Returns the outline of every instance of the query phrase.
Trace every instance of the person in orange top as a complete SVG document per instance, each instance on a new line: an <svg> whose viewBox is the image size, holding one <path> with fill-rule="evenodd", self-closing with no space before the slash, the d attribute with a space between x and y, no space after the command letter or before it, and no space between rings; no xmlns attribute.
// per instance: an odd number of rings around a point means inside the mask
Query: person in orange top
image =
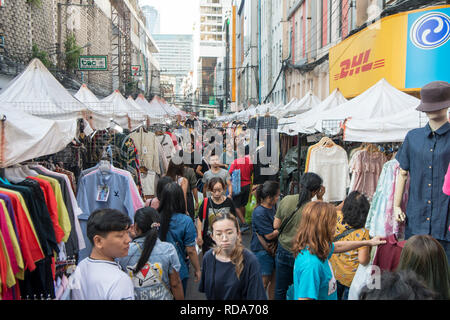
<svg viewBox="0 0 450 320"><path fill-rule="evenodd" d="M335 241L361 241L370 239L369 231L364 228L367 216L370 208L370 204L365 196L357 191L353 191L345 199L342 207L342 211L337 210L337 220L335 237ZM333 254L330 260L334 271L337 282L337 292L339 300L348 300L349 289L359 264L367 265L370 260L370 249L367 245L357 249L342 253Z"/></svg>

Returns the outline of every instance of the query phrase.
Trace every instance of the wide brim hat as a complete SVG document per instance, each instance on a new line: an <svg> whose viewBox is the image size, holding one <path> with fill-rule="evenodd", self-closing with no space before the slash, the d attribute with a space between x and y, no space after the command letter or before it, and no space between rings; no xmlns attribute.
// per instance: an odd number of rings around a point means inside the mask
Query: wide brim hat
<svg viewBox="0 0 450 320"><path fill-rule="evenodd" d="M424 112L430 112L445 109L450 107L450 83L443 81L434 81L429 83L421 88L421 102L416 110Z"/></svg>

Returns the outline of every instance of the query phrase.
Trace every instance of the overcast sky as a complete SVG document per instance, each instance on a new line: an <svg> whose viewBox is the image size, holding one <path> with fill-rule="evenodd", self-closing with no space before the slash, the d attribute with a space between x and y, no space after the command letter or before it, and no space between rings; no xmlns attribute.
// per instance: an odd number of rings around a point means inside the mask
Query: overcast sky
<svg viewBox="0 0 450 320"><path fill-rule="evenodd" d="M193 34L193 26L198 9L199 0L139 0L139 5L149 5L154 7L160 12L160 32L164 34Z"/></svg>

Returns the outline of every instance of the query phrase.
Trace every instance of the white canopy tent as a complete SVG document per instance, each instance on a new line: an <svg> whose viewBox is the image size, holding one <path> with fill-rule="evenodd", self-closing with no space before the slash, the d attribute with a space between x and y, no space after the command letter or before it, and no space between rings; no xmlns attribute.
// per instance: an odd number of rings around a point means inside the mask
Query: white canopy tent
<svg viewBox="0 0 450 320"><path fill-rule="evenodd" d="M312 134L316 132L315 127L314 129L318 117L320 113L334 108L348 101L347 100L338 89L335 89L327 98L318 105L312 109L304 113L290 118L286 118L280 119L279 123L279 127L278 132L290 135L295 135L301 133Z"/></svg>
<svg viewBox="0 0 450 320"><path fill-rule="evenodd" d="M159 110L161 110L159 108L155 110L152 105L148 102L142 94L139 94L135 101L140 107L140 108L144 110L149 117L150 118L150 122L151 124L164 122L165 116L166 113L162 114Z"/></svg>
<svg viewBox="0 0 450 320"><path fill-rule="evenodd" d="M342 104L335 108L321 112L317 116L315 128L317 131L324 132L328 130L326 121L342 122L347 118L351 117L359 120L368 119L381 118L401 112L410 110L415 108L419 103L418 99L399 90L390 85L385 79L382 79L360 95L347 102Z"/></svg>
<svg viewBox="0 0 450 320"><path fill-rule="evenodd" d="M299 100L294 102L288 106L281 108L274 112L274 115L279 119L296 115L304 113L310 110L316 106L321 103L320 99L313 94L310 90L303 98Z"/></svg>
<svg viewBox="0 0 450 320"><path fill-rule="evenodd" d="M0 102L9 103L11 107L42 118L63 120L73 118L81 117L88 109L85 105L73 97L46 68L38 58L32 60L24 71L11 81L7 88L4 89L0 95Z"/></svg>
<svg viewBox="0 0 450 320"><path fill-rule="evenodd" d="M376 143L391 142L402 142L406 136L407 132L413 129L423 127L429 121L425 113L412 109L399 112L395 114L379 118L365 119L350 118L346 121L344 129L344 141ZM417 105L421 102L419 99Z"/></svg>
<svg viewBox="0 0 450 320"><path fill-rule="evenodd" d="M54 120L64 120L91 117L90 124L96 128L103 127L106 123L104 117L88 107L71 95L46 68L39 59L35 58L29 64L26 69L9 83L8 87L4 89L0 95L0 103L9 103L10 107L38 117ZM89 134L90 126L86 126L85 133Z"/></svg>
<svg viewBox="0 0 450 320"><path fill-rule="evenodd" d="M115 90L112 94L105 98L100 101L104 102L110 106L108 112L114 115L114 120L116 120L120 126L127 128L132 129L142 124L146 120L145 113L139 106L135 106L130 104L122 95L119 90Z"/></svg>
<svg viewBox="0 0 450 320"><path fill-rule="evenodd" d="M3 123L4 129L0 132L0 140L4 144L2 150L2 154L0 158L0 167L8 167L35 158L55 153L62 150L76 137L77 129L77 120L74 118L70 120L51 120L36 117L19 110L14 106L8 103L0 103L0 119L7 117ZM4 137L1 136L4 132Z"/></svg>

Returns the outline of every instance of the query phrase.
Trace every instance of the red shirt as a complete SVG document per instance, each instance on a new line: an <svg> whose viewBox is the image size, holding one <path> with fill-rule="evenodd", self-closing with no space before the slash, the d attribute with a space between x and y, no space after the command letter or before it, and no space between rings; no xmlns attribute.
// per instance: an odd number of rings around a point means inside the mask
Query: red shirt
<svg viewBox="0 0 450 320"><path fill-rule="evenodd" d="M47 207L49 212L56 238L57 243L60 243L64 237L65 233L59 224L58 215L57 203L55 195L50 183L50 182L46 181L42 179L30 176L26 178L32 179L38 182L44 194L45 199Z"/></svg>
<svg viewBox="0 0 450 320"><path fill-rule="evenodd" d="M6 195L10 197L14 212L14 214L18 231L18 238L19 240L23 258L24 259L25 269L32 271L36 269L35 262L44 259L44 254L34 233L29 220L23 208L17 195L6 191L1 190L1 193Z"/></svg>
<svg viewBox="0 0 450 320"><path fill-rule="evenodd" d="M253 164L252 164L249 156L245 156L245 157L234 160L231 165L229 170L230 176L234 170L240 170L241 174L241 187L248 185L251 183L251 178L253 170Z"/></svg>
<svg viewBox="0 0 450 320"><path fill-rule="evenodd" d="M383 271L395 271L399 263L402 250L406 241L402 241L398 242L395 235L391 235L382 239L387 240L386 244L379 245L377 249L373 264L379 267Z"/></svg>

